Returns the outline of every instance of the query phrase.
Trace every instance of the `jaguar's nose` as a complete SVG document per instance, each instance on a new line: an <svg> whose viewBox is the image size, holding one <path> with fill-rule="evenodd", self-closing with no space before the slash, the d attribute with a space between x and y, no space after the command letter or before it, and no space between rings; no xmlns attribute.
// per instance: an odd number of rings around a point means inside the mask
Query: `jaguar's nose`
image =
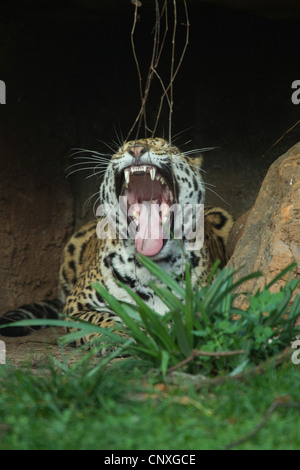
<svg viewBox="0 0 300 470"><path fill-rule="evenodd" d="M129 151L130 155L132 155L135 159L138 162L142 155L146 152L146 148L142 146L137 145L132 147L131 147Z"/></svg>

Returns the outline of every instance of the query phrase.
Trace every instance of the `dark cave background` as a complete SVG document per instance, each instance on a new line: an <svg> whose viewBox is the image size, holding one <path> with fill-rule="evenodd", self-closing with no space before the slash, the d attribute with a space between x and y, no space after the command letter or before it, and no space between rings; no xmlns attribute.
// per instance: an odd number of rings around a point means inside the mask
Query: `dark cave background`
<svg viewBox="0 0 300 470"><path fill-rule="evenodd" d="M6 104L0 106L0 157L1 161L0 186L0 250L1 312L27 302L55 297L58 268L62 247L74 229L93 216L93 199L84 212L83 207L88 197L95 193L99 184L97 178L84 178L91 173L82 171L67 180L65 170L71 162L71 149L77 147L108 152L107 145L127 135L140 107L137 74L130 42L134 8L130 1L98 2L29 0L6 2L0 9L0 79L6 83ZM300 78L299 26L300 8L291 8L291 2L275 2L277 9L243 11L198 1L189 1L190 33L189 45L174 86L173 135L179 134L175 143L183 150L205 147L217 147L204 155L204 179L218 195L207 191L207 203L223 206L237 217L252 207L268 167L300 139L300 125L289 132L274 146L269 148L299 120L300 105L291 103L292 82ZM144 79L149 66L152 49L152 30L154 23L154 1L147 0L139 10L140 19L135 32L136 49ZM185 28L180 24L184 19L183 3L178 0L178 31L176 42L178 54L184 45ZM149 119L155 119L161 90L154 83L147 109ZM166 81L170 70L169 53L166 49L160 71ZM165 109L157 134L168 134L168 115Z"/></svg>

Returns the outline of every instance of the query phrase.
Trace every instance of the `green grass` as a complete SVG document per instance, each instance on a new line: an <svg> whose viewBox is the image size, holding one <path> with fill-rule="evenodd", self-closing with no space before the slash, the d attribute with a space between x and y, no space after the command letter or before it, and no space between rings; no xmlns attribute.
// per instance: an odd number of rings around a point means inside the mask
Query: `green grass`
<svg viewBox="0 0 300 470"><path fill-rule="evenodd" d="M239 383L230 381L222 385L198 390L194 387L168 387L157 390L154 386L159 380L158 375L148 370L147 364L127 359L112 364L109 368L99 371L87 379L86 369L67 373L53 367L50 375L34 375L25 370L18 370L8 366L0 366L0 449L51 449L154 450L178 450L221 449L252 431L258 424L273 401L284 395L288 403L300 405L299 395L300 383L300 365L295 365L289 360L279 368L271 368L264 374ZM237 449L300 449L299 407L278 407L255 436L240 445Z"/></svg>
<svg viewBox="0 0 300 470"><path fill-rule="evenodd" d="M48 373L34 373L29 369L19 370L9 366L0 366L0 449L40 449L169 450L223 449L229 447L241 449L300 449L299 413L300 365L293 364L290 356L277 369L273 363L263 374L249 378L247 370L276 355L284 349L299 332L296 322L300 306L300 293L291 303L291 298L300 281L290 277L293 265L289 266L276 278L262 289L249 295L249 307L244 311L234 308L235 292L234 272L231 268L217 271L218 265L214 267L208 285L192 284L190 269L186 267L185 282L171 277L145 258L140 259L159 281L150 284L170 310L162 317L152 310L126 286L123 286L135 300L135 305L119 302L100 286L95 286L107 303L123 320L129 339L116 334L117 328L111 331L86 322L74 322L77 331L62 338L65 343L93 332L102 334L91 351L82 350L82 357L72 366L50 357ZM200 375L212 380L216 377L227 378L222 385L188 385L187 377L199 380ZM94 352L102 348L105 343L117 347L112 354L95 362ZM71 325L67 320L26 320L17 324L48 323L54 325ZM286 274L290 275L278 293L270 293L271 284ZM170 368L180 373L183 382L172 386ZM111 360L124 352L131 353L132 357L114 362ZM242 383L234 380L242 371L244 375ZM240 353L235 356L223 355L236 350ZM248 437L237 445L231 445L245 436ZM239 314L239 319L232 320L232 314ZM237 283L258 275L254 273Z"/></svg>

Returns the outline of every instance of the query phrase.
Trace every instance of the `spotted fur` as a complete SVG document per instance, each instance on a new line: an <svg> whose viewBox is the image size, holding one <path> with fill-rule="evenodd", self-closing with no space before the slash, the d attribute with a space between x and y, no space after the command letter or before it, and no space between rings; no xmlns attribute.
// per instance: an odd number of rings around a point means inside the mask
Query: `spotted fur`
<svg viewBox="0 0 300 470"><path fill-rule="evenodd" d="M127 292L117 284L116 280L121 281L133 289L155 311L163 315L167 309L160 298L156 296L149 286L153 276L138 260L134 239L122 237L101 239L97 236L98 219L87 224L74 234L65 247L59 275L59 304L63 309L63 313L71 318L85 320L103 327L111 327L120 318L106 306L105 302L93 288L90 283L99 282L117 299L132 302ZM205 188L201 174L201 158L192 158L180 152L178 148L159 138L126 142L107 162L103 179L100 189L100 202L110 207L117 207L121 190L124 186L124 170L134 165L141 167L146 164L147 169L155 167L158 173L165 176L172 191L173 202L183 207L186 204L204 204ZM226 264L226 244L233 221L231 216L221 208L205 208L204 243L201 249L191 251L187 250L188 239L176 240L171 238L165 241L160 251L150 258L167 272L179 274L183 272L184 261L183 252L189 257L193 268L194 280L205 282L210 268L216 259L221 259L222 266ZM26 317L26 312L30 311L30 306L26 306L4 315L2 323ZM116 217L116 227L120 223L118 211ZM50 316L45 312L35 316ZM84 341L90 341L91 337L86 337ZM28 317L33 316L31 312Z"/></svg>

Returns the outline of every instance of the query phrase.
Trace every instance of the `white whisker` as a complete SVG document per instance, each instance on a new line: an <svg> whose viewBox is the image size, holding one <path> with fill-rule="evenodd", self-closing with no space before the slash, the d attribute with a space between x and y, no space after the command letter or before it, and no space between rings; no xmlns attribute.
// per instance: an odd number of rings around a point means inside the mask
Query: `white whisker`
<svg viewBox="0 0 300 470"><path fill-rule="evenodd" d="M80 153L90 153L105 157L110 157L112 156L111 154L96 152L98 151L88 149L80 148L73 148L70 150L77 150L70 156Z"/></svg>
<svg viewBox="0 0 300 470"><path fill-rule="evenodd" d="M191 143L193 141L191 139L189 140L179 146L182 147L185 145L187 145Z"/></svg>
<svg viewBox="0 0 300 470"><path fill-rule="evenodd" d="M105 142L98 139L97 140L110 149L113 153L113 154L116 153L117 149L118 151L118 145L114 150L114 148Z"/></svg>
<svg viewBox="0 0 300 470"><path fill-rule="evenodd" d="M72 171L67 174L67 177L70 177L71 175L83 170L91 170L94 168L92 167L86 167L84 168L78 168Z"/></svg>
<svg viewBox="0 0 300 470"><path fill-rule="evenodd" d="M96 205L98 202L98 200L100 204L100 196L98 196L98 197L95 201L93 205L93 212L96 217Z"/></svg>
<svg viewBox="0 0 300 470"><path fill-rule="evenodd" d="M92 177L96 177L95 176L104 174L106 170L100 170L102 171L94 172L93 174L86 176L86 179L88 179Z"/></svg>
<svg viewBox="0 0 300 470"><path fill-rule="evenodd" d="M111 160L105 157L101 157L97 155L84 155L80 156L76 156L72 158L77 160L81 159L84 159L98 161L102 161L108 164L110 161Z"/></svg>
<svg viewBox="0 0 300 470"><path fill-rule="evenodd" d="M88 165L96 165L97 163L97 166L107 167L110 162L99 161L98 159L80 159L83 161L76 162L69 166L68 168L73 167L71 166Z"/></svg>
<svg viewBox="0 0 300 470"><path fill-rule="evenodd" d="M100 200L99 191L96 191L95 193L88 197L88 198L85 202L83 206L83 215L88 205L92 200L94 197L98 195L98 196L93 204L93 214L96 215L95 208L97 201L99 201Z"/></svg>
<svg viewBox="0 0 300 470"><path fill-rule="evenodd" d="M113 126L115 133L117 141L118 142L113 141L113 142L118 148L123 146L124 142L124 138L119 123L119 127L120 135L118 133L115 125L113 125Z"/></svg>
<svg viewBox="0 0 300 470"><path fill-rule="evenodd" d="M185 156L194 154L195 153L201 153L213 150L219 147L207 147L205 148L201 148L195 149L188 151L182 153L185 155Z"/></svg>
<svg viewBox="0 0 300 470"><path fill-rule="evenodd" d="M232 205L225 200L215 191L208 187L207 186L207 190L209 190L211 192L224 202L226 205L230 206Z"/></svg>
<svg viewBox="0 0 300 470"><path fill-rule="evenodd" d="M180 131L172 136L171 140L172 144L184 133L193 128L193 126L190 127L185 129L181 131Z"/></svg>

